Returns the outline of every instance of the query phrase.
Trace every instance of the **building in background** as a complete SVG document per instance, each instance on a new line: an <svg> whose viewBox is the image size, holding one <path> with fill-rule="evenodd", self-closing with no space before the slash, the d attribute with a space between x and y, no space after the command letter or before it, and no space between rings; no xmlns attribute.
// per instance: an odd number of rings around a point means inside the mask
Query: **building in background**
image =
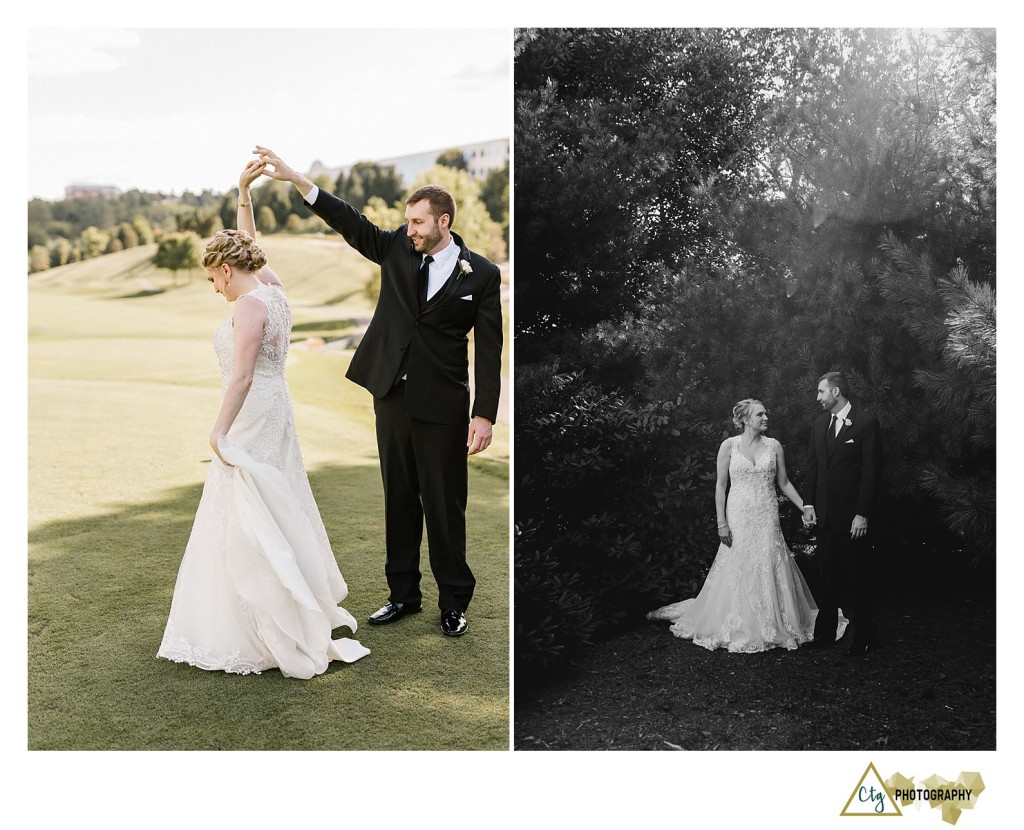
<svg viewBox="0 0 1024 830"><path fill-rule="evenodd" d="M72 184L65 187L65 199L84 198L98 196L111 199L118 198L121 194L121 189L113 185L83 184Z"/></svg>
<svg viewBox="0 0 1024 830"><path fill-rule="evenodd" d="M467 163L469 175L475 179L482 180L493 170L501 168L509 162L509 139L505 138L438 149L425 152L388 158L366 159L384 167L393 166L405 185L410 185L417 176L434 165L441 154L450 150L457 150L462 153ZM333 179L350 170L352 164L336 167L328 167L318 160L313 163L308 175L311 179L325 174Z"/></svg>

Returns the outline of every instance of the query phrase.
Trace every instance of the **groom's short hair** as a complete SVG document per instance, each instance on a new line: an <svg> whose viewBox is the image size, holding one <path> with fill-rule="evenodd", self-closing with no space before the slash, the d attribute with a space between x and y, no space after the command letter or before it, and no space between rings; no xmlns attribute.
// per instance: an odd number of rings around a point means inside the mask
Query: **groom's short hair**
<svg viewBox="0 0 1024 830"><path fill-rule="evenodd" d="M832 371L824 374L820 377L818 383L820 384L823 380L828 382L831 388L839 388L843 396L847 399L852 399L848 381L845 373L838 371Z"/></svg>
<svg viewBox="0 0 1024 830"><path fill-rule="evenodd" d="M438 221L446 212L449 216L449 228L454 225L456 216L456 204L454 198L445 188L438 185L426 185L415 190L406 201L407 206L412 205L426 199L430 206L430 214Z"/></svg>

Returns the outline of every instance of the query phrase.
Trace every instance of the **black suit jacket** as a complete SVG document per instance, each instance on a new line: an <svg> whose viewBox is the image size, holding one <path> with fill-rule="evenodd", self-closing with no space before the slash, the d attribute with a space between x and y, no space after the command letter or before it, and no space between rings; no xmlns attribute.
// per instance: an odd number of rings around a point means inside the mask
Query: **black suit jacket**
<svg viewBox="0 0 1024 830"><path fill-rule="evenodd" d="M848 530L856 514L870 518L876 510L880 488L882 461L882 443L879 422L874 415L853 405L846 418L852 424L843 426L830 450L827 441L827 433L831 420L831 413L823 413L813 424L806 472L805 501L813 505L819 524L823 525L827 521L837 528Z"/></svg>
<svg viewBox="0 0 1024 830"><path fill-rule="evenodd" d="M346 376L380 398L390 393L401 371L407 374L406 399L410 416L435 423L465 424L470 416L468 333L474 330L475 388L472 415L496 421L500 388L500 358L503 339L500 298L500 269L484 257L469 251L458 234L451 233L460 250L459 261L468 262L472 272L463 274L460 264L421 312L417 295L417 274L423 255L416 253L403 225L393 232L380 229L345 201L321 190L310 208L343 236L352 247L381 267L381 292L371 322L354 355Z"/></svg>

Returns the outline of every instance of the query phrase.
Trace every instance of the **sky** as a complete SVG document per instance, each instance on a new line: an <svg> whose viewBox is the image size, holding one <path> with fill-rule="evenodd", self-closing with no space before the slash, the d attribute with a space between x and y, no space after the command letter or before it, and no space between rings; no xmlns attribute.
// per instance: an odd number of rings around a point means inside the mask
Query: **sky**
<svg viewBox="0 0 1024 830"><path fill-rule="evenodd" d="M421 29L292 29L112 28L28 29L28 198L61 199L68 184L110 184L123 189L169 192L231 189L256 143L271 148L292 167L304 172L318 159L327 167L451 147L459 144L511 137L510 29L431 29L428 54Z"/></svg>

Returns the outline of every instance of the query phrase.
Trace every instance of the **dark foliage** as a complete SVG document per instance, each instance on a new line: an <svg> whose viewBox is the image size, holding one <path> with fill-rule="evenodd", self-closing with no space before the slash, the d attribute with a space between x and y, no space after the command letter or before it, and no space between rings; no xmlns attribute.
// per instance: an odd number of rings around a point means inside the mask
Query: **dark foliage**
<svg viewBox="0 0 1024 830"><path fill-rule="evenodd" d="M578 374L536 374L526 369L517 376L516 495L517 523L515 545L516 574L515 579L517 671L529 672L545 670L560 657L667 598L671 592L688 591L698 584L715 543L713 502L707 503L714 475L714 456L723 434L709 425L692 422L685 400L645 403L594 386ZM703 500L705 510L693 510Z"/></svg>
<svg viewBox="0 0 1024 830"><path fill-rule="evenodd" d="M658 264L673 265L688 252L718 259L722 237L718 225L705 209L707 191L713 187L730 191L741 156L753 144L771 65L751 60L739 34L726 30L606 29L598 30L526 30L517 34L515 81L515 173L518 346L529 361L536 340L560 329L576 330L629 313L643 297Z"/></svg>

